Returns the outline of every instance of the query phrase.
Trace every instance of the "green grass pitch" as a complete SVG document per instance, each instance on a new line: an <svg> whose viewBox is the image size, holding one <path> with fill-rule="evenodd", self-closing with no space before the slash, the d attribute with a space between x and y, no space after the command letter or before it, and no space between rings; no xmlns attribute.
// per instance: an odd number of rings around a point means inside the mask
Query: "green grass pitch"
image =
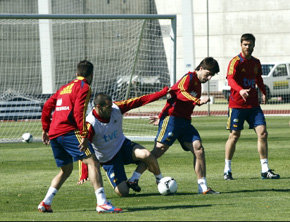
<svg viewBox="0 0 290 222"><path fill-rule="evenodd" d="M163 176L170 176L175 178L178 184L177 194L170 196L162 196L158 193L154 176L146 171L140 180L141 193L132 192L129 197L121 198L116 195L109 184L102 170L105 189L107 197L115 205L124 209L124 214L98 214L95 210L95 197L91 185L87 183L81 186L76 185L78 174L78 167L76 162L72 175L57 194L52 205L54 213L50 214L42 214L37 211L37 205L43 198L49 186L51 180L58 172L49 146L45 146L40 143L0 144L0 221L11 221L97 221L172 221L176 220L185 221L203 220L208 221L224 220L245 221L270 220L290 220L290 184L289 117L266 117L269 135L269 160L270 168L274 168L282 177L278 180L260 180L260 164L256 146L256 136L253 130L249 130L245 123L245 129L242 133L232 164L234 181L223 181L224 153L224 147L228 134L225 129L226 117L199 117L192 120L193 124L200 132L206 152L207 174L208 185L222 194L218 195L198 195L196 177L193 171L191 153L184 152L176 142L159 161ZM129 164L126 168L128 178L136 167ZM151 150L154 142L139 142Z"/></svg>

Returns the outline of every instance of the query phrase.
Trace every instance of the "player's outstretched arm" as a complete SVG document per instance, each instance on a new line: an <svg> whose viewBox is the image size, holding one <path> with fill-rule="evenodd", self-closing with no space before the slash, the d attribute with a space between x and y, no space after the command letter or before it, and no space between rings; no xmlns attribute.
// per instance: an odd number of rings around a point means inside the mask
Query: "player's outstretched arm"
<svg viewBox="0 0 290 222"><path fill-rule="evenodd" d="M141 106L143 106L147 104L155 101L166 95L169 90L170 89L166 86L161 90L157 92L130 99L116 102L115 103L120 109L122 114L132 109L137 108Z"/></svg>

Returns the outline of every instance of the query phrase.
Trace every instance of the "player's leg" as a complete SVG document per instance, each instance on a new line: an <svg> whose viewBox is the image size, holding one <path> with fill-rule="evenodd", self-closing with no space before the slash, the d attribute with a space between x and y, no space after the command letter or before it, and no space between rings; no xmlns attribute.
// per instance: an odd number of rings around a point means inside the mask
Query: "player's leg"
<svg viewBox="0 0 290 222"><path fill-rule="evenodd" d="M228 138L225 145L225 160L224 175L224 179L227 180L233 180L232 174L231 163L234 153L236 149L236 144L238 140L240 137L241 131L231 130Z"/></svg>
<svg viewBox="0 0 290 222"><path fill-rule="evenodd" d="M268 159L268 143L267 141L268 133L265 125L260 125L256 127L255 126L255 131L257 135L257 147L260 158L261 159Z"/></svg>
<svg viewBox="0 0 290 222"><path fill-rule="evenodd" d="M164 154L169 147L170 146L157 142L155 142L155 145L153 149L150 154L150 158L154 157L155 161L156 159L155 165L153 162L153 165L149 163L154 169L150 169L148 170L154 174L156 179L156 183L158 183L161 178L163 177L159 167L159 165L157 161L157 157L158 158ZM135 170L132 175L127 182L128 186L137 192L140 192L141 190L140 186L138 185L139 179L143 173L147 170L148 167L148 163L144 162L145 161L140 161L137 166ZM157 173L156 169L157 165L158 165L159 171L161 173Z"/></svg>
<svg viewBox="0 0 290 222"><path fill-rule="evenodd" d="M94 149L90 146L86 151L82 152L79 150L80 140L79 141L80 136L78 132L70 132L55 139L57 140L51 140L51 144L56 161L58 166L65 170L65 173L60 173L61 178L60 183L66 179L70 174L72 170L72 167L66 167L67 164L72 164L73 161L83 160L84 163L88 165L89 175L90 180L94 188L95 193L97 201L97 205L96 210L99 212L121 212L122 210L113 206L107 202L103 187L102 186L102 179L99 165L94 155ZM55 181L57 182L57 177Z"/></svg>
<svg viewBox="0 0 290 222"><path fill-rule="evenodd" d="M187 142L183 142L182 147L183 145L184 150L188 151L188 150L192 152L193 156L193 166L198 179L205 178L206 176L206 169L205 156L204 149L202 145L200 140L195 140L195 141L191 143Z"/></svg>
<svg viewBox="0 0 290 222"><path fill-rule="evenodd" d="M61 168L60 169L59 173L52 179L50 186L46 194L44 199L42 200L38 206L38 210L41 212L46 212L50 213L53 212L51 208L51 206L53 199L58 191L60 189L62 185L70 175L73 169L73 165L72 163L73 161L71 155L67 152L65 150L62 145L59 141L60 140L59 138L55 138L50 141L51 146L56 163L56 165Z"/></svg>
<svg viewBox="0 0 290 222"><path fill-rule="evenodd" d="M194 170L197 176L198 192L200 194L220 194L209 187L208 188L206 177L206 165L204 149L202 145L200 140L196 140L192 143L184 142L182 145L185 150L190 150L193 154L193 164Z"/></svg>
<svg viewBox="0 0 290 222"><path fill-rule="evenodd" d="M241 130L243 130L243 126L245 118L246 112L242 109L233 109L229 108L228 114L227 129L231 131L226 142L225 147L225 160L224 175L224 179L227 180L233 180L231 164L234 153L236 149L236 144L241 134Z"/></svg>
<svg viewBox="0 0 290 222"><path fill-rule="evenodd" d="M160 170L159 165L155 156L149 151L139 144L136 143L133 148L133 154L132 152L133 158L133 160L138 161L144 162L151 173L153 173L156 179L156 183L158 184L160 179L162 178L162 175Z"/></svg>
<svg viewBox="0 0 290 222"><path fill-rule="evenodd" d="M82 162L88 166L88 176L94 189L97 202L96 211L99 213L118 213L122 212L122 209L114 207L107 199L105 193L103 185L102 176L101 174L99 161L96 159L94 154L92 153L91 155L83 159L82 158Z"/></svg>
<svg viewBox="0 0 290 222"><path fill-rule="evenodd" d="M275 174L269 167L268 160L268 134L266 126L266 121L263 113L260 107L258 108L254 108L252 109L250 117L249 116L248 122L250 126L250 128L254 128L255 131L257 135L257 147L260 159L261 167L261 175L262 179L279 179L280 175L279 174Z"/></svg>
<svg viewBox="0 0 290 222"><path fill-rule="evenodd" d="M207 194L216 194L220 193L213 190L207 186L206 173L206 164L204 148L202 145L200 136L198 132L193 126L189 124L185 129L182 135L178 139L182 147L185 151L191 151L193 155L193 167L196 174L197 175L198 193Z"/></svg>
<svg viewBox="0 0 290 222"><path fill-rule="evenodd" d="M108 179L116 194L121 197L128 196L129 192L129 188L127 184L126 185L127 177L125 171L122 153L122 147L121 150L115 155L113 159L107 162L102 164L102 166L106 173Z"/></svg>
<svg viewBox="0 0 290 222"><path fill-rule="evenodd" d="M73 169L73 165L74 164L70 163L64 166L60 167L60 172L55 176L51 182L51 184L50 186L55 188L55 189L59 190L62 185L71 174L71 173Z"/></svg>
<svg viewBox="0 0 290 222"><path fill-rule="evenodd" d="M54 197L63 184L70 175L72 171L73 167L73 164L71 163L64 166L60 167L60 171L52 180L49 188L44 198L40 203L38 207L38 210L41 212L46 212L50 213L53 212L51 208L51 205Z"/></svg>
<svg viewBox="0 0 290 222"><path fill-rule="evenodd" d="M91 182L92 186L93 186L94 190L96 190L102 187L103 187L103 183L100 170L100 165L98 161L94 156L93 154L83 159L82 160L83 163L87 165L88 169L88 177Z"/></svg>
<svg viewBox="0 0 290 222"><path fill-rule="evenodd" d="M175 131L174 117L166 116L168 117L162 118L160 119L159 123L158 132L155 141L154 147L151 153L157 159L163 155L174 142L176 139L176 135L178 135L178 131L176 134ZM137 183L138 185L138 181L142 174L146 171L147 167L146 163L142 162L140 162L137 167L132 176L128 181L128 182L133 183Z"/></svg>
<svg viewBox="0 0 290 222"><path fill-rule="evenodd" d="M91 183L94 189L94 191L96 199L96 211L99 213L117 213L122 212L122 209L114 207L109 201L108 203L105 193L103 185L102 177L100 169L100 164L98 160L96 159L93 148L91 145L84 151L82 153L79 149L79 145L81 141L80 136L78 131L76 131L70 136L66 136L64 141L62 142L67 145L66 146L66 150L73 156L74 161L77 161L82 160L82 162L88 166L88 176Z"/></svg>

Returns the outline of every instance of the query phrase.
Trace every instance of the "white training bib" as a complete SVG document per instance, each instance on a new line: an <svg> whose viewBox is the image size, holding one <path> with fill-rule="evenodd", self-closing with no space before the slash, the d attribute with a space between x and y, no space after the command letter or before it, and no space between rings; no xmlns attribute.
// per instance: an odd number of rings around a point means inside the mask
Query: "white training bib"
<svg viewBox="0 0 290 222"><path fill-rule="evenodd" d="M112 107L112 111L109 123L100 122L97 118L96 119L91 111L86 118L86 121L90 123L93 128L95 133L92 140L92 145L95 151L95 154L98 160L102 163L106 162L112 159L120 149L125 139L122 128L122 123L123 117L121 111L117 105L113 104Z"/></svg>

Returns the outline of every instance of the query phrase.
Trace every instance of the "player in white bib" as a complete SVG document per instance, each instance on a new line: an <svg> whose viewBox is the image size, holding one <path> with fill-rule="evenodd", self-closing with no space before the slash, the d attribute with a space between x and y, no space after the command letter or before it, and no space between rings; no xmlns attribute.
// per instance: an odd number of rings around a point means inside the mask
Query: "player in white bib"
<svg viewBox="0 0 290 222"><path fill-rule="evenodd" d="M129 187L138 192L142 191L138 185L138 181L127 181L124 165L135 163L136 165L141 161L145 163L148 167L149 171L155 175L157 184L162 177L157 160L149 151L139 144L133 142L126 138L122 128L123 114L128 111L154 101L166 95L168 91L168 86L158 92L127 100L112 103L111 96L101 93L96 96L94 100L95 106L86 119L89 132L89 139L94 150L96 156L106 173L115 192L120 196L125 196L129 194ZM85 164L82 164L82 174L80 178L80 183L83 183L87 177L87 169Z"/></svg>

